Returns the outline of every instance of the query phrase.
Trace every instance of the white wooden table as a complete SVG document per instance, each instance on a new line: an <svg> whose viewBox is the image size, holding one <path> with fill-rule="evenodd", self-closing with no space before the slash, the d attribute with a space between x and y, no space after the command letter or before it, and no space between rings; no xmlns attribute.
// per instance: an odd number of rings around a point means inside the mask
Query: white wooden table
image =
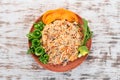
<svg viewBox="0 0 120 80"><path fill-rule="evenodd" d="M7 0L0 0L0 80L120 80L120 1L118 0L58 0ZM49 71L43 68L36 63L31 56L26 54L26 52L28 48L27 41L28 41L26 35L29 31L33 23L41 14L47 10L59 8L62 7L73 11L85 18L89 21L89 25L91 29L94 33L93 38L93 42L91 51L89 56L86 61L76 68L72 70L71 71L58 73Z"/></svg>

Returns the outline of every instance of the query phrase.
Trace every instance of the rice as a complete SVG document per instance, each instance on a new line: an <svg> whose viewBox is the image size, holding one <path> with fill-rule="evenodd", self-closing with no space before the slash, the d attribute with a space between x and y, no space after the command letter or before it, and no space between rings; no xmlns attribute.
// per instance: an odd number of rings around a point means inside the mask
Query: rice
<svg viewBox="0 0 120 80"><path fill-rule="evenodd" d="M78 48L81 44L82 36L82 32L80 30L80 26L77 26L79 25L75 22L72 23L65 20L57 20L45 26L42 33L42 40L43 44L42 44L45 49L46 52L49 56L49 63L54 64L62 64L66 65L68 63L66 62L73 61L79 57L77 57L78 55L78 50L77 50Z"/></svg>

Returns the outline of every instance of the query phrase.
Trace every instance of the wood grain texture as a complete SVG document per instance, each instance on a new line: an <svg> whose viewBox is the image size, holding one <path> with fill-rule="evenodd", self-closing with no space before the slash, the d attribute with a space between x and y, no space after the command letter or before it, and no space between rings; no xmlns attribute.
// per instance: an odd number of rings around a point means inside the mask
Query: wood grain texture
<svg viewBox="0 0 120 80"><path fill-rule="evenodd" d="M58 0L27 0L0 0L0 80L120 80L120 1L118 0ZM84 63L78 67L70 71L62 73L53 72L46 70L40 66L38 66L36 62L33 60L31 56L26 54L26 51L28 48L27 42L28 43L26 35L29 31L33 23L45 10L54 9L62 7L73 11L85 18L89 21L89 25L91 29L94 33L93 38L93 42L91 51L87 59Z"/></svg>

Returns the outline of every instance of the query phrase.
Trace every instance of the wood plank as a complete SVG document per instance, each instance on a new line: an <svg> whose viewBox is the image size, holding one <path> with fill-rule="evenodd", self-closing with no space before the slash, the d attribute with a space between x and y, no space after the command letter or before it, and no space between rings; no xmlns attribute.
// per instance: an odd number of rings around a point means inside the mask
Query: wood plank
<svg viewBox="0 0 120 80"><path fill-rule="evenodd" d="M120 80L120 27L120 1L118 0L58 0L28 0L22 1L24 0L0 0L0 80ZM49 71L45 69L40 66L33 60L31 56L26 54L27 48L28 50L28 44L27 46L28 41L26 35L29 31L32 25L37 18L38 17L46 11L46 10L60 8L58 7L63 7L65 8L73 11L85 18L89 21L89 25L91 29L94 33L93 38L93 42L91 51L86 61L76 68L70 71L66 72L58 73Z"/></svg>

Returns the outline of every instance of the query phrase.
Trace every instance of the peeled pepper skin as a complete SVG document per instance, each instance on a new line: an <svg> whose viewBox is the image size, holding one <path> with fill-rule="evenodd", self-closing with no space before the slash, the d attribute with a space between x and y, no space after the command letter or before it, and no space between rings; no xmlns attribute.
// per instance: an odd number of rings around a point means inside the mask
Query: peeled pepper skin
<svg viewBox="0 0 120 80"><path fill-rule="evenodd" d="M79 16L77 15L71 11L61 8L54 10L50 10L43 14L42 20L45 24L49 24L54 21L57 20L66 20L70 22L75 22L73 21L78 22L81 24L83 23L81 17L77 17Z"/></svg>

